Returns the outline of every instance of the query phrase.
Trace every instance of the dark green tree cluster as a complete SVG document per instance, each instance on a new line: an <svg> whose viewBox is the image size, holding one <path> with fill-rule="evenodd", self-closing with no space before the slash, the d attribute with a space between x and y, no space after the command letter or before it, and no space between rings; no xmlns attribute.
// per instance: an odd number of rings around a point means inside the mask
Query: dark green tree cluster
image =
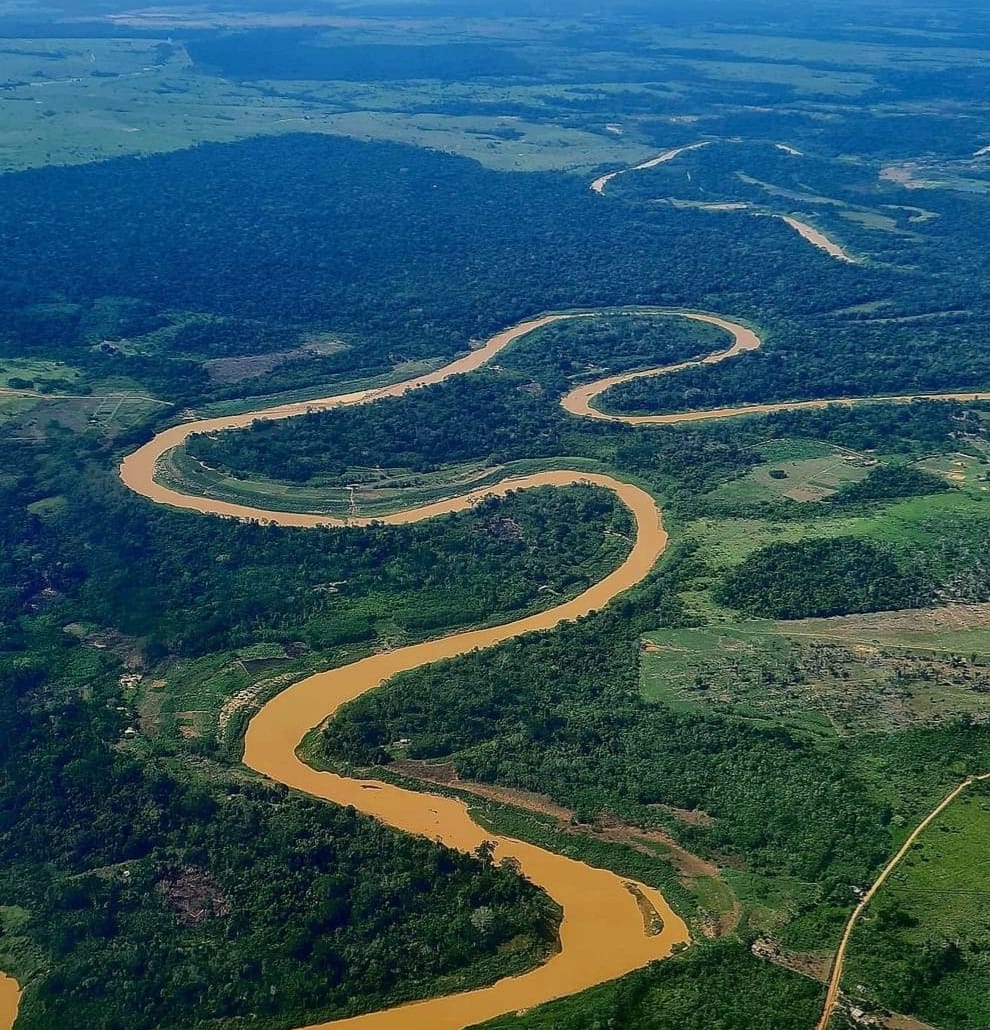
<svg viewBox="0 0 990 1030"><path fill-rule="evenodd" d="M832 504L849 505L873 501L886 501L948 492L951 488L945 479L919 469L904 465L884 465L875 467L866 478L856 483L845 484L832 498Z"/></svg>
<svg viewBox="0 0 990 1030"><path fill-rule="evenodd" d="M719 602L752 615L782 619L791 619L915 607L931 600L931 588L918 573L899 564L890 551L870 541L848 536L772 544L760 549L726 573L713 594Z"/></svg>
<svg viewBox="0 0 990 1030"><path fill-rule="evenodd" d="M36 620L25 620L0 636L0 896L31 913L17 933L28 936L41 965L29 981L18 1023L24 1027L83 1026L118 1028L186 1027L221 1018L231 1026L287 1027L430 994L439 982L472 983L523 967L543 953L553 938L556 916L551 902L512 871L385 828L364 816L217 770L211 778L197 778L167 756L149 760L123 746L128 715L116 685L119 664Z"/></svg>

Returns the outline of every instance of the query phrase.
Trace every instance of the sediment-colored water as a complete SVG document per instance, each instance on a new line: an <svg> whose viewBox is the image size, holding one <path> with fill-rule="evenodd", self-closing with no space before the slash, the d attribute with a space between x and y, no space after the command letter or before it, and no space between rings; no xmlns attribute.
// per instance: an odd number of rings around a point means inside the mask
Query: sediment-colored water
<svg viewBox="0 0 990 1030"><path fill-rule="evenodd" d="M20 989L16 980L0 972L0 1030L12 1030L16 1019L20 1000Z"/></svg>

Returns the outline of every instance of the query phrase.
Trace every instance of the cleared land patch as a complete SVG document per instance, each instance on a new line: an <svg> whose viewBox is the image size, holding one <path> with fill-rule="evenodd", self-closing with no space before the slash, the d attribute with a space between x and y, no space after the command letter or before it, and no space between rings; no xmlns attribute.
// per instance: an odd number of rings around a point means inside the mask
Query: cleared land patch
<svg viewBox="0 0 990 1030"><path fill-rule="evenodd" d="M768 449L771 460L756 467L739 479L720 486L711 496L725 501L745 502L766 500L770 497L785 498L800 502L812 502L821 500L834 494L845 484L862 481L877 463L875 459L845 449L830 447L809 446L798 450L795 457L787 458L792 449L785 446ZM776 459L774 452L782 456Z"/></svg>
<svg viewBox="0 0 990 1030"><path fill-rule="evenodd" d="M712 711L764 725L784 725L799 731L826 735L899 730L921 725L936 725L967 717L979 722L990 720L990 605L965 605L939 609L787 622L753 621L696 629L655 632L643 639L640 688L645 697L681 711Z"/></svg>

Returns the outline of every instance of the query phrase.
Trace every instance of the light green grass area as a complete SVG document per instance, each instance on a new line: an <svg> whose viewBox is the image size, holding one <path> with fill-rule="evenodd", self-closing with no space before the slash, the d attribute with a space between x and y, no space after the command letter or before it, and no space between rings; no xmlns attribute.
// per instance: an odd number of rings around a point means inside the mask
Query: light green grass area
<svg viewBox="0 0 990 1030"><path fill-rule="evenodd" d="M0 172L52 164L76 164L108 157L169 151L207 141L227 142L262 134L317 132L410 143L457 153L502 170L590 169L607 162L632 163L654 152L633 132L624 136L606 131L604 119L585 128L531 121L499 112L500 104L508 111L522 98L537 107L566 97L559 87L509 87L509 93L481 85L286 82L239 84L196 70L182 46L169 44L166 30L161 39L5 40L4 75L13 85L5 91L5 119L0 134ZM452 89L492 106L492 114L464 116L422 112ZM511 140L492 134L512 128Z"/></svg>
<svg viewBox="0 0 990 1030"><path fill-rule="evenodd" d="M773 934L798 912L814 905L820 899L821 891L820 885L803 882L790 877L766 877L753 872L729 868L724 868L721 874L740 905L740 929L762 933Z"/></svg>
<svg viewBox="0 0 990 1030"><path fill-rule="evenodd" d="M804 734L831 736L950 723L962 716L990 719L990 605L970 605L923 612L903 612L786 622L752 621L694 629L658 631L644 638L639 687L646 698L685 712L715 712L764 726L784 726Z"/></svg>
<svg viewBox="0 0 990 1030"><path fill-rule="evenodd" d="M99 385L92 395L40 397L0 395L0 422L13 422L17 439L38 442L47 438L51 433L66 429L81 433L91 432L111 437L122 431L147 423L154 414L159 413L166 407L165 403L142 393L140 387L115 382ZM115 388L106 392L101 389L105 385Z"/></svg>
<svg viewBox="0 0 990 1030"><path fill-rule="evenodd" d="M931 550L946 538L947 526L957 524L970 533L990 527L990 498L981 492L955 491L913 498L893 504L871 519L860 521L859 534L888 544L910 558L919 547Z"/></svg>
<svg viewBox="0 0 990 1030"><path fill-rule="evenodd" d="M193 64L173 28L218 26L225 16L186 8L147 13L139 11L115 20L124 32L128 24L158 33L157 38L4 40L5 116L0 135L0 171L168 151L208 141L227 142L262 134L319 132L410 143L460 154L502 171L568 170L583 174L598 167L631 165L658 152L656 121L666 117L677 140L696 115L663 113L684 110L698 96L700 109L717 91L723 109L747 109L747 85L761 98L768 87L792 90L796 101L812 97L824 118L877 87L877 73L904 65L949 71L986 63L986 52L956 47L916 46L908 38L891 44L827 41L738 32L640 26L634 47L574 45L565 24L531 17L501 19L438 17L427 10L416 20L352 17L327 24L324 39L332 44L399 43L445 44L486 40L511 48L535 69L552 69L552 74L469 81L235 81ZM240 30L292 25L293 16L243 15L233 19ZM958 178L962 188L982 188L969 167L927 170L928 179ZM866 213L872 228L886 228L879 213ZM725 83L731 83L730 101L725 103ZM913 166L902 174L922 173Z"/></svg>
<svg viewBox="0 0 990 1030"><path fill-rule="evenodd" d="M56 515L64 509L67 503L67 499L62 495L53 495L53 496L42 498L27 505L27 510L43 519L50 518Z"/></svg>
<svg viewBox="0 0 990 1030"><path fill-rule="evenodd" d="M196 414L206 417L235 414L288 404L320 399L330 396L383 387L431 372L446 363L446 358L402 362L394 365L387 374L357 379L345 378L335 378L319 385L271 394L249 396L231 400L218 401L200 405L196 409Z"/></svg>
<svg viewBox="0 0 990 1030"><path fill-rule="evenodd" d="M790 518L784 519L704 516L692 521L686 528L687 539L698 544L700 553L711 568L718 572L740 563L752 552L771 543L847 535L864 537L888 544L908 559L915 547L934 544L944 536L946 521L953 520L966 523L971 527L990 526L990 505L981 492L954 490L944 493L917 497L890 504L881 510L867 514L844 514L841 508L815 512L805 519ZM770 499L771 495L768 487L762 495L762 500ZM751 486L752 496L756 499L756 484ZM773 485L778 488L783 481L776 481ZM770 463L772 467L779 467L779 463Z"/></svg>
<svg viewBox="0 0 990 1030"><path fill-rule="evenodd" d="M834 494L844 484L858 482L865 478L876 461L839 448L822 448L827 451L824 455L790 460L774 460L758 466L741 478L722 485L709 495L713 499L742 503L751 503L783 498L801 502L819 501Z"/></svg>
<svg viewBox="0 0 990 1030"><path fill-rule="evenodd" d="M0 357L0 387L5 388L30 389L46 393L50 389L58 389L64 384L75 384L81 377L80 371L59 361L36 359ZM30 386L17 386L18 381L30 382Z"/></svg>
<svg viewBox="0 0 990 1030"><path fill-rule="evenodd" d="M806 67L800 64L770 64L736 61L729 62L714 60L688 61L683 63L706 76L726 81L749 83L760 83L792 87L797 94L827 94L834 97L856 98L875 86L877 82L872 75L862 72L838 70L834 71Z"/></svg>
<svg viewBox="0 0 990 1030"><path fill-rule="evenodd" d="M816 517L781 521L753 518L704 516L691 522L687 537L698 543L705 561L716 570L723 570L740 563L752 552L771 543L788 542L811 538L822 538L848 534L867 536L871 521L867 516L839 515L831 517L826 512Z"/></svg>
<svg viewBox="0 0 990 1030"><path fill-rule="evenodd" d="M985 784L976 784L954 802L925 832L883 887L853 934L843 984L848 994L868 1007L882 1005L917 1016L945 1030L990 1026L990 793Z"/></svg>
<svg viewBox="0 0 990 1030"><path fill-rule="evenodd" d="M531 459L491 466L480 462L446 467L435 472L416 473L403 469L355 468L348 470L348 485L343 487L317 481L304 485L262 478L238 479L207 467L181 449L168 455L156 478L163 483L194 494L272 510L326 514L335 518L381 516L397 510L424 505L467 492L483 490L507 478L564 467L594 471L600 468L597 462L586 458Z"/></svg>

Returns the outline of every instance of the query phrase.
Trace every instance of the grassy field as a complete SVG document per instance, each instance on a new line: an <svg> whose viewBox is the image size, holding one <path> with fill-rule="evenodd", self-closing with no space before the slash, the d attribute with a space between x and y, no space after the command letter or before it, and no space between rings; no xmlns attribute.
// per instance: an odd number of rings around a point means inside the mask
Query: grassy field
<svg viewBox="0 0 990 1030"><path fill-rule="evenodd" d="M79 432L97 432L111 437L123 430L133 428L148 421L153 414L162 410L165 403L142 393L140 387L118 383L109 385L117 388L84 396L55 396L50 398L23 396L0 396L0 420L17 421L18 437L26 441L39 441L58 428Z"/></svg>
<svg viewBox="0 0 990 1030"><path fill-rule="evenodd" d="M75 384L81 377L80 371L59 361L36 359L0 357L0 387L24 389L41 389L44 393L46 383ZM31 386L17 386L17 381L28 381Z"/></svg>
<svg viewBox="0 0 990 1030"><path fill-rule="evenodd" d="M844 484L857 482L865 478L876 461L851 451L809 441L803 446L798 446L798 442L779 441L762 449L769 461L756 467L740 479L722 485L709 495L716 500L743 503L758 502L773 498L784 498L800 502L812 502L821 500L832 495Z"/></svg>
<svg viewBox="0 0 990 1030"><path fill-rule="evenodd" d="M206 467L183 450L170 454L167 465L159 476L161 481L192 493L273 510L325 513L334 517L379 516L398 510L423 505L466 492L482 489L506 478L564 467L596 471L600 466L588 458L533 459L492 466L482 463L450 466L435 472L415 473L405 469L369 468L350 468L351 483L345 487L319 483L301 485L261 478L237 479Z"/></svg>
<svg viewBox="0 0 990 1030"><path fill-rule="evenodd" d="M382 18L245 14L189 8L136 11L112 18L120 33L136 28L132 38L58 38L5 39L5 120L0 135L0 171L167 151L206 141L230 141L266 133L326 132L366 139L401 141L461 154L503 171L569 170L584 174L597 167L630 165L663 149L667 135L674 144L713 117L718 135L728 114L748 119L771 96L783 114L803 114L801 105L814 102L817 118L839 118L908 63L913 69L959 75L986 62L986 51L958 46L949 32L945 46L916 45L909 35L859 42L739 29L641 24L618 32L605 18L599 38L591 21L529 17L454 17L425 7L414 17ZM190 30L284 31L293 27L313 33L308 45L350 46L418 43L439 46L482 42L518 56L530 73L455 81L424 78L316 81L224 75L206 64L195 64L183 41ZM891 174L979 189L982 184L969 162L929 158L928 165L897 164ZM892 91L885 105L889 113L911 114L915 107ZM871 228L889 229L890 214L863 210Z"/></svg>
<svg viewBox="0 0 990 1030"><path fill-rule="evenodd" d="M966 488L971 492L984 493L990 492L988 481L990 477L990 469L986 455L960 452L949 454L937 455L917 463L918 468L942 476L955 485Z"/></svg>
<svg viewBox="0 0 990 1030"><path fill-rule="evenodd" d="M5 92L5 122L0 134L0 172L52 164L75 164L116 156L162 152L208 141L226 142L266 133L317 132L410 143L461 154L502 170L591 169L603 163L630 164L654 152L640 138L606 132L604 122L583 128L498 114L523 102L535 107L566 100L566 90L515 86L510 96L482 85L452 87L470 95L473 102L492 106L492 115L455 115L422 110L452 96L441 94L441 84L321 83L240 84L196 69L182 46L167 43L167 31L160 39L63 39L8 41L4 54L5 75L12 84Z"/></svg>
<svg viewBox="0 0 990 1030"><path fill-rule="evenodd" d="M964 715L979 719L990 717L990 605L970 605L933 610L784 622L756 621L650 634L644 639L641 663L641 690L644 696L681 711L712 711L766 726L782 725L800 733L827 736L895 730L951 722Z"/></svg>
<svg viewBox="0 0 990 1030"><path fill-rule="evenodd" d="M845 991L865 1008L881 1006L914 1015L944 1030L959 1030L990 1025L990 800L990 788L978 783L946 810L925 832L867 911L852 939L844 983Z"/></svg>

